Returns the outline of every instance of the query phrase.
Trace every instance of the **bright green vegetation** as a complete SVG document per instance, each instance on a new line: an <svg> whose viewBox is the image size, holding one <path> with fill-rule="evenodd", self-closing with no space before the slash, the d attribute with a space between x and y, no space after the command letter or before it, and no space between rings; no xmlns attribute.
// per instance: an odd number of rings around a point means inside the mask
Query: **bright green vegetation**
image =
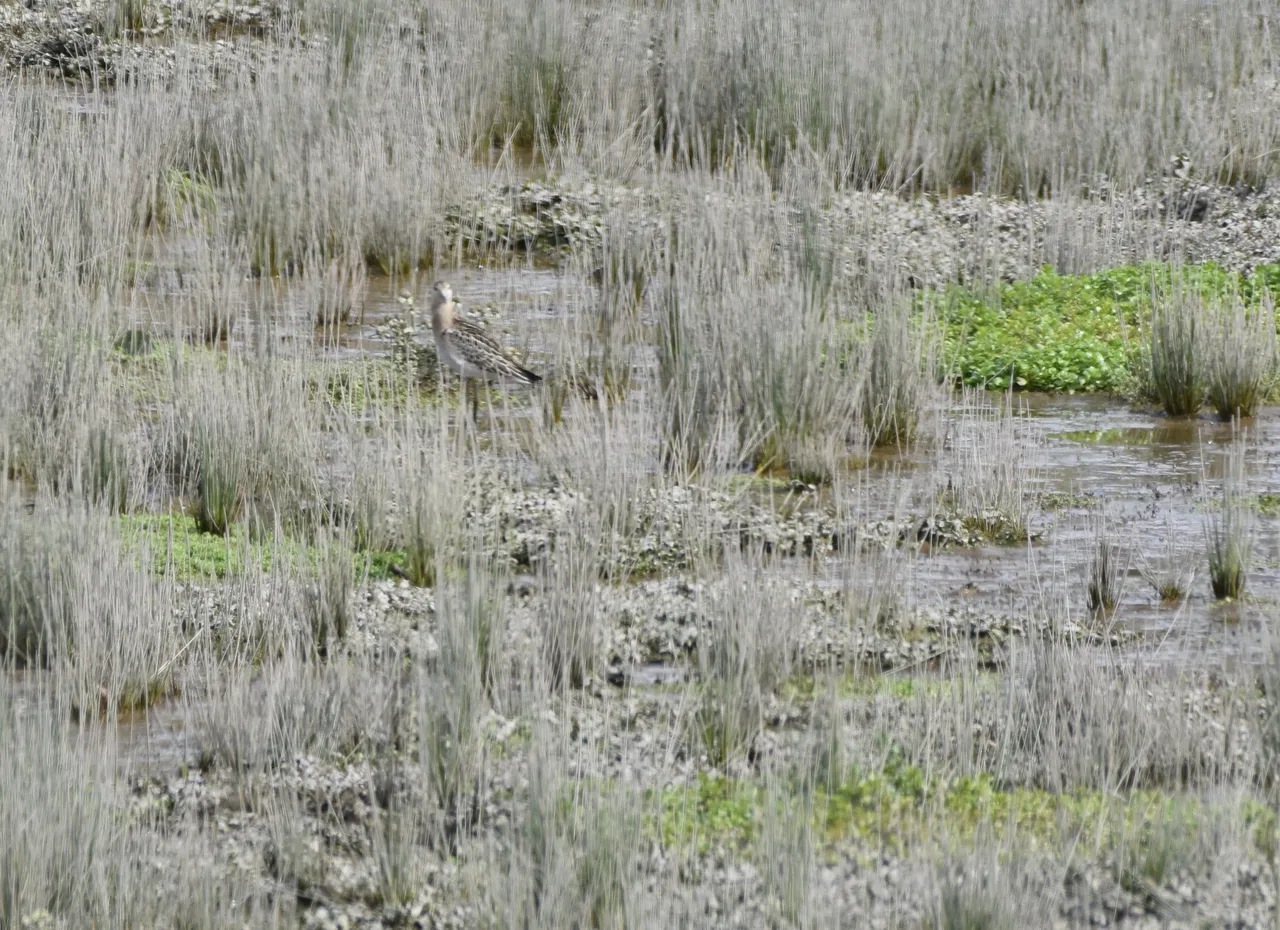
<svg viewBox="0 0 1280 930"><path fill-rule="evenodd" d="M266 572L283 563L315 569L321 562L324 554L318 549L288 538L277 540L266 538L259 539L241 522L233 524L225 536L202 531L195 517L186 513L166 514L143 513L121 516L122 539L127 552L149 553L155 573L162 574L171 571L177 580L207 580L240 574L250 568ZM356 578L363 577L366 571L371 579L383 579L392 576L392 566L404 563L403 553L373 551L354 554Z"/></svg>
<svg viewBox="0 0 1280 930"><path fill-rule="evenodd" d="M989 774L951 779L926 776L918 767L891 762L879 773L852 769L838 786L815 789L813 803L815 835L830 848L853 840L900 853L930 836L973 837L980 828L1003 835L1015 830L1020 840L1051 846L1082 835L1108 849L1117 849L1141 837L1140 848L1192 844L1197 824L1205 813L1205 802L1193 795L1139 790L1120 796L1094 791L1059 794L1036 788L1000 787ZM666 790L662 797L662 840L669 845L694 842L704 850L720 845L748 852L759 840L767 794L763 783L702 775L694 785ZM1243 816L1258 844L1268 841L1274 829L1274 814L1264 805L1247 802ZM1159 862L1140 863L1142 872L1158 866Z"/></svg>
<svg viewBox="0 0 1280 930"><path fill-rule="evenodd" d="M1039 495L1037 503L1042 511L1063 511L1077 509L1089 509L1095 506L1097 502L1095 498L1086 494L1058 491L1051 491Z"/></svg>
<svg viewBox="0 0 1280 930"><path fill-rule="evenodd" d="M1104 445L1154 445L1164 435L1161 431L1145 428L1122 428L1097 430L1083 430L1069 431L1053 434L1054 438L1085 444Z"/></svg>
<svg viewBox="0 0 1280 930"><path fill-rule="evenodd" d="M1047 268L1028 280L1004 285L987 294L956 287L946 290L942 313L947 368L964 384L999 389L1009 388L1051 392L1128 391L1134 365L1149 318L1153 290L1168 285L1172 275L1171 265L1144 262L1087 275L1060 275ZM1207 298L1237 289L1246 305L1259 301L1264 289L1274 290L1280 282L1280 265L1259 266L1250 278L1239 277L1211 263L1183 267L1186 282Z"/></svg>
<svg viewBox="0 0 1280 930"><path fill-rule="evenodd" d="M958 695L965 683L952 679L900 674L849 674L838 677L835 682L835 693L838 698L860 698L888 697L905 699L914 697L934 699ZM779 692L785 700L805 702L825 696L828 684L810 674L796 674L784 681ZM1001 674L993 672L975 672L971 681L979 691L993 691L1004 678Z"/></svg>
<svg viewBox="0 0 1280 930"><path fill-rule="evenodd" d="M1280 494L1274 493L1263 493L1256 496L1252 502L1257 511L1264 516L1275 516L1280 515Z"/></svg>
<svg viewBox="0 0 1280 930"><path fill-rule="evenodd" d="M417 377L416 372L409 372L395 361L361 360L337 364L325 363L308 372L306 383L309 399L324 402L349 413L358 413L374 406L383 406L394 409L403 409L408 402L411 383L419 389L415 392L419 399L424 399L433 393L434 383L423 383Z"/></svg>

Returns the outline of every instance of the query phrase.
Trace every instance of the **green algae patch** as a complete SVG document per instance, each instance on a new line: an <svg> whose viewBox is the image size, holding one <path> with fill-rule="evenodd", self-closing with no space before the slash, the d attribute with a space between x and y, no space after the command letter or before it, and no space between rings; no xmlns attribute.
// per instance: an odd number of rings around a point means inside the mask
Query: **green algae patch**
<svg viewBox="0 0 1280 930"><path fill-rule="evenodd" d="M1255 509L1261 514L1265 516L1275 516L1280 515L1280 493L1260 493L1252 502Z"/></svg>
<svg viewBox="0 0 1280 930"><path fill-rule="evenodd" d="M1075 443L1094 445L1151 445L1156 443L1157 431L1146 428L1111 428L1099 430L1075 430L1052 434L1050 438L1059 439Z"/></svg>
<svg viewBox="0 0 1280 930"><path fill-rule="evenodd" d="M699 774L695 785L669 789L663 792L659 825L650 824L667 848L694 844L701 852L720 844L744 851L752 844L758 833L765 797L763 787L753 782Z"/></svg>
<svg viewBox="0 0 1280 930"><path fill-rule="evenodd" d="M252 543L243 524L233 525L225 536L202 531L194 517L187 514L134 514L120 517L124 550L151 560L151 568L157 575L171 572L178 580L205 580L243 573L248 565L255 565L261 571L271 567L273 547Z"/></svg>
<svg viewBox="0 0 1280 930"><path fill-rule="evenodd" d="M953 779L926 776L918 767L891 762L878 772L851 771L838 786L813 789L812 811L814 835L825 852L850 845L902 854L941 835L966 841L983 832L1051 848L1084 836L1101 851L1140 849L1142 857L1124 865L1130 873L1158 881L1207 813L1207 803L1193 795L1141 790L1118 795L1093 790L1059 794L1036 788L1001 788L989 774ZM760 837L769 795L762 781L701 775L695 784L663 791L659 823L651 819L647 825L667 847L694 846L701 852L720 847L749 855ZM1247 804L1238 812L1253 830L1256 842L1265 844L1275 831L1263 805Z"/></svg>
<svg viewBox="0 0 1280 930"><path fill-rule="evenodd" d="M1097 499L1089 495L1073 492L1052 491L1041 493L1037 498L1037 504L1042 511L1061 511L1093 508L1097 503Z"/></svg>
<svg viewBox="0 0 1280 930"><path fill-rule="evenodd" d="M946 365L963 384L994 389L1010 388L1050 392L1124 391L1132 380L1132 366L1150 316L1152 294L1172 285L1175 272L1170 264L1142 263L1085 275L1060 275L1047 267L1032 278L980 292L957 286L944 290L941 302ZM1183 284L1211 299L1236 291L1248 305L1261 299L1263 292L1280 286L1280 266L1259 266L1249 278L1238 276L1212 263L1182 266Z"/></svg>
<svg viewBox="0 0 1280 930"><path fill-rule="evenodd" d="M258 540L243 522L234 523L224 536L202 530L194 516L184 513L160 514L124 514L120 519L122 543L125 551L150 560L150 567L158 576L170 573L179 581L212 580L242 574L247 570L268 571L281 561L315 571L323 564L324 554L320 549L287 537ZM389 578L404 556L396 552L360 551L353 554L355 577Z"/></svg>
<svg viewBox="0 0 1280 930"><path fill-rule="evenodd" d="M1066 431L1050 434L1049 438L1081 444L1105 446L1146 446L1181 445L1197 442L1204 422L1195 417L1167 418L1151 426L1119 427L1095 430L1080 430Z"/></svg>
<svg viewBox="0 0 1280 930"><path fill-rule="evenodd" d="M360 414L373 409L405 410L411 402L423 406L435 406L442 402L438 377L433 369L429 375L423 375L423 365L405 360L392 346L390 357L364 357L335 361L329 360L308 365L303 376L308 401L349 414ZM434 356L433 347L417 348Z"/></svg>
<svg viewBox="0 0 1280 930"><path fill-rule="evenodd" d="M1280 816L1275 808L1260 801L1245 801L1244 810L1244 824L1250 831L1255 848L1268 862L1275 862L1280 841Z"/></svg>
<svg viewBox="0 0 1280 930"><path fill-rule="evenodd" d="M991 692L997 688L1004 677L1001 673L982 671L964 679L902 674L850 674L838 676L834 682L836 696L841 699L890 697L900 699L923 697L934 699L960 695L966 687L974 687L980 692ZM780 689L780 698L799 703L808 703L826 694L829 684L811 674L796 674L784 681Z"/></svg>

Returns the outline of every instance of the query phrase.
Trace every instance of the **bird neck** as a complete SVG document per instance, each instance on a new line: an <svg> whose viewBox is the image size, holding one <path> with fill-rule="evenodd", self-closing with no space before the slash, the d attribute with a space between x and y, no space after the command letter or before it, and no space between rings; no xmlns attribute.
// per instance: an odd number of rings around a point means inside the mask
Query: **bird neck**
<svg viewBox="0 0 1280 930"><path fill-rule="evenodd" d="M440 332L452 326L455 313L455 303L451 300L446 301L437 294L432 300L430 307L431 311L433 330Z"/></svg>

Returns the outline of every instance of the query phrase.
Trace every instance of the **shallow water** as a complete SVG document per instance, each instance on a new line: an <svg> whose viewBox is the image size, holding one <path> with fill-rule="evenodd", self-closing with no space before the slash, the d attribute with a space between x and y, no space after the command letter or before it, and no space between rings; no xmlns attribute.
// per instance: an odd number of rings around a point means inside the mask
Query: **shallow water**
<svg viewBox="0 0 1280 930"><path fill-rule="evenodd" d="M1086 610L1086 576L1096 539L1095 515L1102 504L1128 561L1121 602L1105 623L1144 635L1125 650L1143 660L1198 667L1228 665L1257 658L1280 597L1280 537L1273 518L1258 515L1255 521L1255 558L1241 603L1216 603L1207 580L1206 522L1220 488L1234 429L1208 416L1173 419L1110 397L1022 394L1014 397L1014 406L1025 413L1018 426L1018 443L1035 475L1030 485L1051 505L1032 519L1039 537L1030 544L904 552L903 584L909 583L908 603L923 608L963 607L979 615L1020 618L1045 614L1082 625L1099 624ZM382 355L388 348L375 329L410 309L398 298L403 287L414 292L420 327L432 277L448 277L468 313L490 306L500 309L500 328L517 331L539 366L549 362L562 308L557 303L591 287L548 270L471 268L401 279L370 276L355 321L324 334L315 327L314 313L285 280L245 282L241 291L282 341L318 345L324 357L343 359ZM174 762L188 751L178 710L162 706L117 724L124 758L135 765ZM856 477L864 504L887 515L904 482L914 484L917 495L936 472L932 452L917 450L908 457L877 452ZM1248 434L1247 481L1250 495L1280 493L1280 408L1268 408L1243 425ZM1163 604L1143 570L1159 561L1172 539L1181 549L1181 558L1194 569L1186 599L1176 604ZM139 300L159 319L192 285L192 275L152 270ZM629 670L632 685L660 685L680 677L681 671L658 666ZM245 310L246 324L233 332L232 343L252 341L255 313ZM825 568L832 582L848 568L835 559ZM179 242L167 257L179 267L188 259ZM958 405L947 421L963 413Z"/></svg>
<svg viewBox="0 0 1280 930"><path fill-rule="evenodd" d="M109 736L115 764L122 773L153 771L170 772L185 764L194 764L195 748L183 723L190 706L181 699L167 699L154 704L144 711L128 711L109 719L92 716L82 722L67 720L64 725L80 730L81 735L93 738ZM15 672L0 672L0 712L10 710L19 717L32 712L40 705L52 700L49 690L53 683L50 672L19 670Z"/></svg>
<svg viewBox="0 0 1280 930"><path fill-rule="evenodd" d="M1121 601L1110 619L1120 628L1144 633L1144 649L1167 659L1193 663L1247 657L1260 649L1260 633L1280 602L1280 551L1274 519L1256 514L1254 560L1242 603L1223 604L1212 598L1207 571L1205 524L1219 495L1233 427L1208 417L1173 419L1108 397L1024 395L1017 398L1044 437L1030 454L1042 487L1059 506L1036 517L1043 537L1029 545L950 549L921 555L914 564L915 601L942 607L957 601L998 614L1022 615L1046 605L1060 617L1082 623L1090 621L1085 605L1086 572L1097 537L1092 515L1100 506L1111 518L1111 532L1127 553L1128 566ZM1243 425L1248 434L1246 469L1248 494L1271 493L1280 487L1280 408L1268 408ZM1171 535L1194 572L1187 597L1179 604L1164 604L1141 571L1165 554Z"/></svg>
<svg viewBox="0 0 1280 930"><path fill-rule="evenodd" d="M207 241L193 234L151 239L148 260L140 265L133 293L130 324L146 327L164 336L172 334L176 320L190 321L190 306L209 306L213 297L220 314L232 320L229 346L239 348L251 346L264 337L274 340L281 352L304 345L329 358L347 359L385 351L385 342L375 329L413 309L398 298L405 288L414 295L420 325L426 324L425 313L433 280L442 278L450 281L465 314L490 307L503 309L502 325L518 326L536 352L542 348L541 332L558 316L557 299L570 291L590 289L588 285L549 268L490 268L485 266L417 273L408 278L371 274L344 294L351 315L341 325L318 326L318 311L326 283L300 277L255 278L241 272L232 277L221 269L242 265L243 256L211 255ZM328 300L339 291L329 280Z"/></svg>
<svg viewBox="0 0 1280 930"><path fill-rule="evenodd" d="M554 298L563 286L563 278L554 271L545 269L501 269L474 268L437 273L440 278L451 282L464 313L485 307L518 308L518 319L529 323L534 330L554 317ZM365 298L362 319L341 328L338 339L327 348L339 357L349 357L383 342L374 330L410 308L399 299L400 292L407 287L414 295L414 306L418 312L420 325L429 325L426 314L433 279L425 277L411 283L389 277L377 276L370 278Z"/></svg>

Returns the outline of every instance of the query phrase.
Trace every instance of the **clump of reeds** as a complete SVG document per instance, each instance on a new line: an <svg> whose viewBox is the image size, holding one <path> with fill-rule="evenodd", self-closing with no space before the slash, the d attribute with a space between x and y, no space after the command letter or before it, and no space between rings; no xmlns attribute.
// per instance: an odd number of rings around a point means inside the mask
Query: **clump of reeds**
<svg viewBox="0 0 1280 930"><path fill-rule="evenodd" d="M802 782L794 793L774 773L767 778L760 838L760 865L769 903L787 925L801 927L810 925L813 906L813 890L811 876L815 868L814 809L814 785Z"/></svg>
<svg viewBox="0 0 1280 930"><path fill-rule="evenodd" d="M263 800L260 811L268 836L263 857L267 873L275 880L300 889L314 888L324 880L324 857L310 841L308 825L298 798L291 791L280 790L271 793Z"/></svg>
<svg viewBox="0 0 1280 930"><path fill-rule="evenodd" d="M314 567L315 577L310 580L305 597L305 609L311 632L311 648L317 657L325 659L336 644L345 639L351 620L350 598L354 585L354 553L343 539L324 539L318 541L319 554Z"/></svg>
<svg viewBox="0 0 1280 930"><path fill-rule="evenodd" d="M227 422L219 417L201 422L197 427L195 453L197 492L195 514L197 522L203 531L224 536L240 518L250 492L250 450Z"/></svg>
<svg viewBox="0 0 1280 930"><path fill-rule="evenodd" d="M542 651L546 674L553 689L580 689L596 673L598 648L597 585L601 534L580 523L558 538L555 551L549 554L540 570Z"/></svg>
<svg viewBox="0 0 1280 930"><path fill-rule="evenodd" d="M1186 286L1175 283L1167 292L1155 294L1152 303L1148 349L1149 371L1149 390L1170 416L1186 416L1198 412L1204 400L1206 380L1203 340L1206 334L1206 310L1201 297Z"/></svg>
<svg viewBox="0 0 1280 930"><path fill-rule="evenodd" d="M129 450L118 431L110 426L101 426L90 434L85 465L84 489L92 501L114 512L126 512L130 504L130 493L134 486Z"/></svg>
<svg viewBox="0 0 1280 930"><path fill-rule="evenodd" d="M448 593L448 601L463 618L478 661L480 681L487 701L496 709L503 709L509 691L508 644L507 636L508 624L505 604L501 596L506 586L504 578L473 555L466 560L464 577L458 591Z"/></svg>
<svg viewBox="0 0 1280 930"><path fill-rule="evenodd" d="M80 579L73 563L64 556L76 553L76 537L72 526L56 519L35 521L20 515L12 504L6 503L2 515L3 547L0 551L0 655L7 666L43 666L53 657L64 656L74 641L74 603L80 592Z"/></svg>
<svg viewBox="0 0 1280 930"><path fill-rule="evenodd" d="M955 864L941 870L937 895L933 908L934 926L939 930L1011 930L1020 925L1018 908L995 856L984 857L984 862L975 854L967 863Z"/></svg>
<svg viewBox="0 0 1280 930"><path fill-rule="evenodd" d="M1213 778L1223 762L1201 742L1205 732L1151 695L1157 681L1119 656L1112 655L1103 663L1096 654L1083 652L1057 640L1019 650L1010 665L1017 670L1009 679L1003 700L1008 700L1008 726L997 764L1000 775L1056 792L1087 788L1106 791L1160 784L1168 778Z"/></svg>
<svg viewBox="0 0 1280 930"><path fill-rule="evenodd" d="M564 837L576 862L576 894L583 903L583 925L598 927L624 927L629 925L637 892L636 882L643 831L638 793L630 786L620 785L610 791L596 790L581 791Z"/></svg>
<svg viewBox="0 0 1280 930"><path fill-rule="evenodd" d="M1259 673L1259 688L1267 699L1266 711L1257 718L1256 724L1262 755L1262 785L1272 798L1280 799L1280 636L1272 632L1267 648L1267 655Z"/></svg>
<svg viewBox="0 0 1280 930"><path fill-rule="evenodd" d="M351 245L334 258L325 260L319 247L313 247L304 266L300 291L315 302L312 310L316 327L336 335L339 326L347 324L358 318L364 302L368 286L368 269L364 256L355 245Z"/></svg>
<svg viewBox="0 0 1280 930"><path fill-rule="evenodd" d="M880 306L872 316L864 350L861 410L863 427L870 445L906 446L915 439L928 406L934 364L929 313L925 313L922 319L913 321L911 305L899 300Z"/></svg>
<svg viewBox="0 0 1280 930"><path fill-rule="evenodd" d="M711 203L678 224L659 262L668 272L659 289L658 378L665 416L664 443L668 466L687 472L713 464L747 464L759 470L793 470L826 481L856 436L860 374L840 352L840 332L822 256L798 242L806 234L792 225L787 215L756 199L749 175L740 185L746 205ZM777 251L768 245L780 238L787 248ZM824 242L820 251L831 252L836 246Z"/></svg>
<svg viewBox="0 0 1280 930"><path fill-rule="evenodd" d="M8 707L0 718L0 732L7 748L0 758L0 830L6 838L0 856L6 887L0 898L0 922L9 927L40 925L30 918L42 914L45 926L57 926L48 908L53 907L64 921L92 923L109 922L108 913L120 905L117 898L107 904L95 889L119 883L129 890L146 872L136 864L138 855L147 848L143 837L120 819L111 784L112 762L102 744L78 741L57 708L40 699L18 714Z"/></svg>
<svg viewBox="0 0 1280 930"><path fill-rule="evenodd" d="M431 804L429 817L435 842L448 842L475 819L475 796L481 776L483 737L480 722L488 707L485 688L485 669L491 658L492 630L485 625L486 615L470 609L466 599L451 598L439 619L439 652L431 669L415 676L413 694L418 746L418 767Z"/></svg>
<svg viewBox="0 0 1280 930"><path fill-rule="evenodd" d="M1118 840L1110 865L1116 881L1129 892L1138 895L1150 895L1180 875L1202 851L1199 847L1201 825L1193 822L1175 809L1158 809L1155 814L1137 814L1131 809L1121 808L1114 813Z"/></svg>
<svg viewBox="0 0 1280 930"><path fill-rule="evenodd" d="M1254 416L1275 371L1277 355L1275 316L1271 296L1267 292L1257 306L1248 309L1237 295L1224 302L1214 313L1208 335L1207 368L1208 397L1219 418L1227 422L1236 417Z"/></svg>
<svg viewBox="0 0 1280 930"><path fill-rule="evenodd" d="M87 508L83 499L72 496L50 498L40 495L29 510L13 499L0 499L0 668L47 669L54 673L59 692L80 718L145 707L167 690L164 652L171 644L172 626L163 622L171 609L158 582L141 567L149 552L123 553L115 521L103 511Z"/></svg>
<svg viewBox="0 0 1280 930"><path fill-rule="evenodd" d="M947 470L947 485L938 490L938 506L943 513L953 514L970 527L998 541L1014 542L1028 538L1033 511L1031 489L1039 474L1025 447L1038 441L1029 419L1015 413L1011 393L998 405L978 395L966 392L948 427L947 447L944 451L944 466Z"/></svg>
<svg viewBox="0 0 1280 930"><path fill-rule="evenodd" d="M789 620L793 610L785 595L773 586L754 581L739 568L729 573L741 581L738 586L728 588L718 600L709 600L705 606L708 622L700 633L697 649L698 694L694 711L694 723L698 739L710 764L718 768L739 763L750 755L763 728L765 700L782 681L790 665Z"/></svg>
<svg viewBox="0 0 1280 930"><path fill-rule="evenodd" d="M356 474L353 490L358 537L362 545L372 548L387 544L404 552L407 559L401 573L413 586L436 587L442 569L454 561L461 538L461 501L465 491L465 477L456 466L444 432L427 423L407 418L388 431L386 449L362 449L357 456L358 468L385 468L391 472L389 487L378 474ZM389 507L385 498L389 491L395 498L392 526L386 530Z"/></svg>
<svg viewBox="0 0 1280 930"><path fill-rule="evenodd" d="M813 283L814 272L803 267L794 270L795 277L781 287L767 278L767 264L754 268L756 286L725 304L739 306L742 318L724 331L728 366L734 376L729 389L738 418L740 455L758 470L787 470L795 477L811 483L828 483L856 435L856 423L863 378L859 371L841 371L836 326L821 285Z"/></svg>
<svg viewBox="0 0 1280 930"><path fill-rule="evenodd" d="M297 522L304 504L315 500L315 474L320 458L311 454L315 434L307 428L310 420L298 367L281 365L278 360L268 357L249 363L232 358L221 371L210 363L191 361L177 375L175 410L171 415L168 457L171 468L186 481L185 492L194 492L193 514L203 531L225 535L233 525L245 520L256 532L278 519L287 524Z"/></svg>
<svg viewBox="0 0 1280 930"><path fill-rule="evenodd" d="M1180 531L1170 519L1166 519L1162 533L1163 537L1162 549L1153 562L1144 559L1140 571L1144 579L1151 585L1164 604L1173 604L1181 600L1187 594L1195 574L1195 563L1189 556L1188 548L1184 542Z"/></svg>
<svg viewBox="0 0 1280 930"><path fill-rule="evenodd" d="M1086 592L1086 605L1091 612L1104 613L1114 609L1122 596L1131 556L1116 541L1108 515L1104 512L1097 515L1094 520L1094 536L1092 552L1087 569Z"/></svg>
<svg viewBox="0 0 1280 930"><path fill-rule="evenodd" d="M667 470L679 474L693 473L712 463L724 425L722 390L713 360L703 356L702 328L697 319L691 319L690 302L674 287L666 291L661 301L658 347L658 388L664 413L662 458Z"/></svg>
<svg viewBox="0 0 1280 930"><path fill-rule="evenodd" d="M1252 556L1254 530L1252 513L1245 495L1245 466L1243 450L1238 444L1228 453L1225 473L1222 486L1220 508L1208 516L1205 523L1205 530L1211 589L1217 599L1237 598L1243 593Z"/></svg>
<svg viewBox="0 0 1280 930"><path fill-rule="evenodd" d="M420 489L413 492L406 502L407 511L404 516L402 527L402 539L407 557L407 564L404 569L406 579L412 584L421 587L435 587L439 574L440 559L444 551L440 545L442 525L440 504L429 491Z"/></svg>
<svg viewBox="0 0 1280 930"><path fill-rule="evenodd" d="M570 766L595 772L601 763L593 751L571 753L567 727L555 728L540 720L534 727L529 752L527 791L521 793L516 826L509 840L495 845L501 881L488 884L493 909L504 917L502 923L530 923L537 926L621 927L647 925L638 907L643 891L639 883L643 830L641 793L622 780L607 785L597 779L571 779L565 776Z"/></svg>
<svg viewBox="0 0 1280 930"><path fill-rule="evenodd" d="M33 310L33 318L11 335L14 341L7 346L8 359L1 373L7 381L9 403L3 411L10 472L38 484L56 488L70 488L89 475L84 469L91 454L88 430L111 379L103 352L93 345L92 329L76 327L61 330L38 321Z"/></svg>

